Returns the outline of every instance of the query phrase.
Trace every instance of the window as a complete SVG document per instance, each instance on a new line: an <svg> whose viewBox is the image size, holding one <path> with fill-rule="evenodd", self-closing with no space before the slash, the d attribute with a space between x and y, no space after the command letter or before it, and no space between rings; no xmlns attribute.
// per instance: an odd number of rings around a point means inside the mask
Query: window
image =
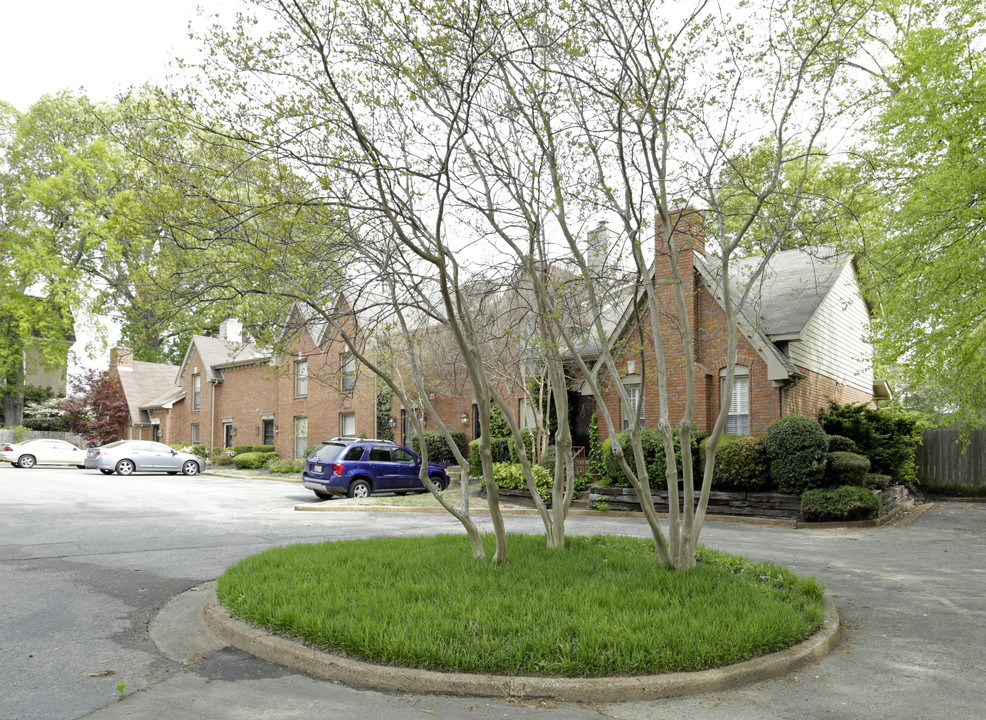
<svg viewBox="0 0 986 720"><path fill-rule="evenodd" d="M639 417L641 427L645 426L644 400L641 385L629 385L625 387L628 397L628 403L623 404L622 413L622 430L629 430L632 424L634 416Z"/></svg>
<svg viewBox="0 0 986 720"><path fill-rule="evenodd" d="M354 446L348 450L342 460L353 461L358 461L362 459L364 448L363 446Z"/></svg>
<svg viewBox="0 0 986 720"><path fill-rule="evenodd" d="M192 444L200 444L200 427L198 423L191 424L191 440Z"/></svg>
<svg viewBox="0 0 986 720"><path fill-rule="evenodd" d="M234 428L231 422L224 422L223 427L224 447L228 448L232 447L233 443L232 439L235 432Z"/></svg>
<svg viewBox="0 0 986 720"><path fill-rule="evenodd" d="M201 410L201 375L195 374L192 378L192 410Z"/></svg>
<svg viewBox="0 0 986 720"><path fill-rule="evenodd" d="M537 427L536 417L533 404L528 398L522 398L519 402L519 411L520 425L522 429L532 429Z"/></svg>
<svg viewBox="0 0 986 720"><path fill-rule="evenodd" d="M737 365L734 374L732 395L727 417L725 432L729 434L744 435L750 435L750 404L749 381L749 371L747 367ZM726 370L722 369L720 373L721 379L721 392L725 393L725 378Z"/></svg>
<svg viewBox="0 0 986 720"><path fill-rule="evenodd" d="M407 463L413 464L416 463L416 458L408 451L402 448L394 448L392 452L394 462Z"/></svg>
<svg viewBox="0 0 986 720"><path fill-rule="evenodd" d="M162 436L161 428L159 424L152 424L152 440L156 441L160 441Z"/></svg>
<svg viewBox="0 0 986 720"><path fill-rule="evenodd" d="M306 360L295 361L295 396L300 397L308 395L308 364Z"/></svg>
<svg viewBox="0 0 986 720"><path fill-rule="evenodd" d="M356 432L356 417L354 412L345 412L340 414L340 434L343 436L355 436Z"/></svg>
<svg viewBox="0 0 986 720"><path fill-rule="evenodd" d="M341 353L340 358L341 386L342 392L350 392L354 390L356 383L356 358L350 353Z"/></svg>
<svg viewBox="0 0 986 720"><path fill-rule="evenodd" d="M388 448L378 447L374 447L370 449L368 460L371 462L391 462L391 452Z"/></svg>
<svg viewBox="0 0 986 720"><path fill-rule="evenodd" d="M263 419L262 423L263 441L263 445L274 445L274 419Z"/></svg>
<svg viewBox="0 0 986 720"><path fill-rule="evenodd" d="M305 452L308 446L308 421L307 417L295 417L294 422L295 457L300 458L305 457Z"/></svg>

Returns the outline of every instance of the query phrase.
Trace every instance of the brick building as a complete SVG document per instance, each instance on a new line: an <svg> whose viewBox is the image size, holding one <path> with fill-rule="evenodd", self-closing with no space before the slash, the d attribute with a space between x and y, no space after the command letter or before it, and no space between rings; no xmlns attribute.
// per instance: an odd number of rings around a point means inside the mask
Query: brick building
<svg viewBox="0 0 986 720"><path fill-rule="evenodd" d="M873 378L872 351L867 341L871 315L859 287L853 258L825 246L808 251L790 250L774 254L737 320L738 349L733 396L725 432L740 434L762 434L773 420L792 413L813 416L832 399L838 402L867 402L890 395L886 382ZM727 367L728 331L721 293L724 280L717 258L705 256L703 217L695 210L684 210L677 226L678 240L683 240L678 259L682 286L687 301L689 329L694 340L695 384L694 427L701 431L711 431L717 415ZM622 428L628 427L636 411L646 426L656 427L659 416L655 347L649 332L648 312L640 290L624 310L610 340L611 346L623 343L626 349L618 358L619 381L627 390L633 407L624 407L611 381L604 400ZM679 328L681 324L666 247L657 246L654 267L668 375L668 397L671 423L678 424L685 411L685 377ZM733 299L739 297L738 289L747 283L759 259L751 258L734 262L730 275ZM604 439L607 431L601 424L599 433Z"/></svg>
<svg viewBox="0 0 986 720"><path fill-rule="evenodd" d="M140 418L140 423L121 436L136 439L156 439L169 444L201 444L209 448L243 445L273 445L281 457L299 457L309 446L336 435L375 435L375 402L374 377L360 371L342 340L325 325L302 318L294 307L286 326L293 328L283 339L283 353L267 353L241 338L241 325L230 319L222 324L218 338L193 335L180 366L132 362L132 352L118 347L111 353L111 371L132 381L123 383L132 415ZM145 380L139 385L132 380L138 375ZM131 369L125 368L128 356Z"/></svg>

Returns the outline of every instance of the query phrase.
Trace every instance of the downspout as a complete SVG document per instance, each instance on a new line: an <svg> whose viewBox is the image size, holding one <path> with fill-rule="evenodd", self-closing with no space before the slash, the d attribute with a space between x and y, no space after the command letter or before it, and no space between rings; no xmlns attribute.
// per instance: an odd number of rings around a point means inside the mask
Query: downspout
<svg viewBox="0 0 986 720"><path fill-rule="evenodd" d="M214 438L215 430L215 390L216 384L214 380L210 380L211 390L210 417L210 439L211 443L209 449L210 453L216 446Z"/></svg>

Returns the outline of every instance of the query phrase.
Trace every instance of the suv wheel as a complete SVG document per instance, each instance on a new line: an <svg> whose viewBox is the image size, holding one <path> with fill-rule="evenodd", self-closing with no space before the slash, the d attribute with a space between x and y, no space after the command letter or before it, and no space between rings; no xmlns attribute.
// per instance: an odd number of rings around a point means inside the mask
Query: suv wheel
<svg viewBox="0 0 986 720"><path fill-rule="evenodd" d="M436 475L429 478L434 486L439 493L444 491L446 488L444 481L441 477Z"/></svg>
<svg viewBox="0 0 986 720"><path fill-rule="evenodd" d="M360 479L352 482L349 487L348 496L352 498L367 498L371 493L371 487L368 481Z"/></svg>

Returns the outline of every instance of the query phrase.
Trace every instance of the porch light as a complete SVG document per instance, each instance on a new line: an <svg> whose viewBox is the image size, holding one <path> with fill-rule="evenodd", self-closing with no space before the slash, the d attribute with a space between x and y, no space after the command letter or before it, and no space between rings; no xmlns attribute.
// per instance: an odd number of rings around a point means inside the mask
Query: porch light
<svg viewBox="0 0 986 720"><path fill-rule="evenodd" d="M461 421L463 425L467 425L469 420L469 415L466 411L461 414Z"/></svg>

